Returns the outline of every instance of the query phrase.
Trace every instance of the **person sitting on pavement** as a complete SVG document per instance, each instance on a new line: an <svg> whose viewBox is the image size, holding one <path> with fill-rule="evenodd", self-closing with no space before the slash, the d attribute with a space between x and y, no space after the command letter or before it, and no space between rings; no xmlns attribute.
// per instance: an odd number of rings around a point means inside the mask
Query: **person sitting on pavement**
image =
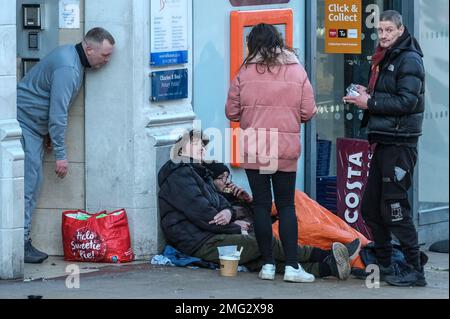
<svg viewBox="0 0 450 319"><path fill-rule="evenodd" d="M169 244L184 253L210 262L219 263L218 247L222 246L237 245L243 248L239 263L245 266L251 271L258 271L264 263L255 237L253 233L247 234L247 231L236 222L236 214L231 204L216 190L210 172L204 165L204 157L205 147L209 141L201 131L192 130L183 135L174 146L171 151L171 158L160 170L158 175L159 191L158 197L161 221L161 227ZM313 282L316 277L323 277L334 276L342 280L348 279L350 272L350 256L355 253L351 247L335 242L329 251L307 246L298 246L297 253L298 261L306 271L292 273L284 271L284 280L290 282ZM278 266L282 264L285 259L281 241L273 240L274 255ZM276 269L281 272L281 267L273 267L273 269L262 269L259 274L259 278L266 280L274 280Z"/></svg>
<svg viewBox="0 0 450 319"><path fill-rule="evenodd" d="M202 164L210 171L213 182L216 189L232 206L236 214L236 222L247 231L253 230L252 226L254 221L253 216L253 205L252 207L253 200L252 196L247 193L244 189L232 182L232 178L230 170L225 164L214 161L212 162L206 162Z"/></svg>

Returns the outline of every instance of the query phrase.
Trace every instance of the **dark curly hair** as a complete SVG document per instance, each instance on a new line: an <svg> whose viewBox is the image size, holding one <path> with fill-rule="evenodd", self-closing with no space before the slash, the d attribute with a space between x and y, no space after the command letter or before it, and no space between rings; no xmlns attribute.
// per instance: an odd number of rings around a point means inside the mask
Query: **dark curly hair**
<svg viewBox="0 0 450 319"><path fill-rule="evenodd" d="M262 59L257 62L257 67L258 73L264 73L266 69L270 72L272 67L278 64L277 61L282 51L285 50L295 53L295 50L286 46L282 37L282 36L274 26L269 24L262 23L253 27L247 39L247 45L249 52L241 67L248 66L253 59L260 53ZM262 72L258 71L262 69Z"/></svg>

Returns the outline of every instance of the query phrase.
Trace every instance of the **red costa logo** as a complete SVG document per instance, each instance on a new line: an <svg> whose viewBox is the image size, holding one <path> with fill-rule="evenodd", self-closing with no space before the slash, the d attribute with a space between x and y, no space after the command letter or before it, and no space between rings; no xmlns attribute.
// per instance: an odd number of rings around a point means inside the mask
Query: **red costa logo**
<svg viewBox="0 0 450 319"><path fill-rule="evenodd" d="M105 256L106 250L106 246L103 242L99 235L91 230L86 228L82 228L77 230L73 237L71 241L71 251L74 257L81 260L94 262L101 261Z"/></svg>
<svg viewBox="0 0 450 319"><path fill-rule="evenodd" d="M337 35L337 30L335 29L330 29L329 32L329 37L332 38L337 38L338 34Z"/></svg>

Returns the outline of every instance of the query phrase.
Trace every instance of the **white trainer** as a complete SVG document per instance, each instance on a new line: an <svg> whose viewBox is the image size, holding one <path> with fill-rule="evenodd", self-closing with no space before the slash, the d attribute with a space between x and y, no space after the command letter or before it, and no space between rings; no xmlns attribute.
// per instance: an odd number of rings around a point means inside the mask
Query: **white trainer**
<svg viewBox="0 0 450 319"><path fill-rule="evenodd" d="M307 283L311 283L315 281L315 279L314 275L308 273L304 270L300 264L298 269L296 269L290 266L286 266L285 268L284 281L290 282Z"/></svg>
<svg viewBox="0 0 450 319"><path fill-rule="evenodd" d="M264 264L259 273L258 277L263 280L273 280L275 279L275 275L276 269L275 265L271 264Z"/></svg>

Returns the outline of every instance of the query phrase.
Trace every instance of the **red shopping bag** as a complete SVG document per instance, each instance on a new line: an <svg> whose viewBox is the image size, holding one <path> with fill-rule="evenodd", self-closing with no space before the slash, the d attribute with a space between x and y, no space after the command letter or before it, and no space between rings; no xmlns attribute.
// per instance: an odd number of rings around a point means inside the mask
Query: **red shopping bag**
<svg viewBox="0 0 450 319"><path fill-rule="evenodd" d="M127 217L125 209L121 209L110 213L104 211L94 214L79 210L75 211L67 211L63 212L62 221L62 233L64 252L64 258L66 261L87 262L121 263L130 262L134 259L134 254L132 250Z"/></svg>

